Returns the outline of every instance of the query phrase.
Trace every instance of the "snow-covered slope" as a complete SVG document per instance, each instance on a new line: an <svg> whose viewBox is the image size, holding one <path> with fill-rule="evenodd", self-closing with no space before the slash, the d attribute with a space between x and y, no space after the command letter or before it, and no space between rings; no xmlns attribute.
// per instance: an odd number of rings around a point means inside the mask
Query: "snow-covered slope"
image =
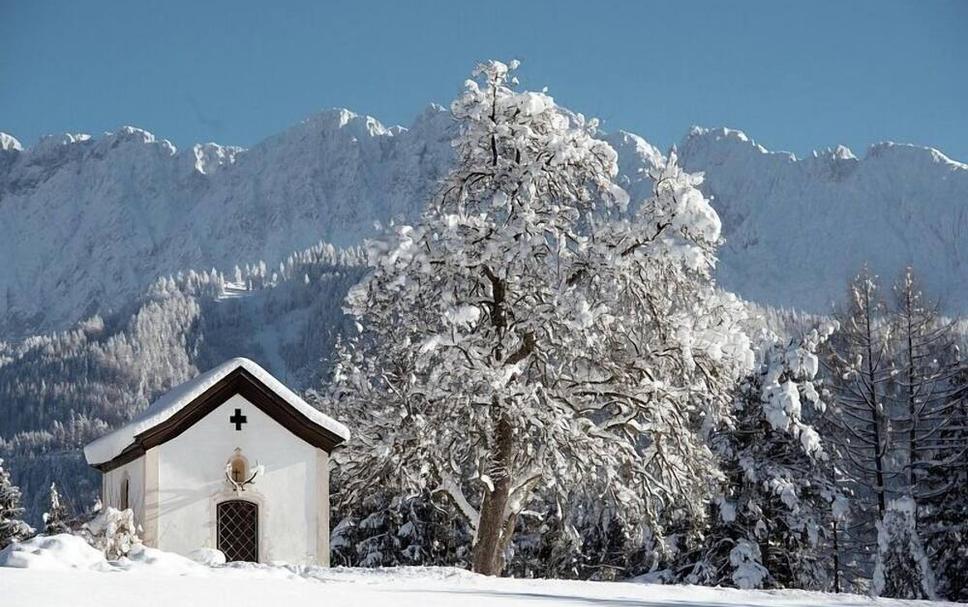
<svg viewBox="0 0 968 607"><path fill-rule="evenodd" d="M345 246L373 231L373 221L414 214L449 161L450 115L432 106L408 129L384 127L374 119L339 110L323 112L247 151L208 143L181 150L143 130L127 127L95 139L82 134L51 137L26 150L5 137L0 159L0 338L59 328L97 312L115 308L132 299L157 277L189 268L217 268L230 271L236 263L257 258L275 266L289 253L324 239Z"/></svg>
<svg viewBox="0 0 968 607"><path fill-rule="evenodd" d="M319 384L329 373L328 365L336 338L350 326L341 309L346 292L363 276L362 252L319 245L287 255L287 262L270 272L260 263L252 263L229 283L210 273L189 272L177 279L162 278L122 311L88 319L63 332L34 336L16 343L0 343L0 456L12 471L15 483L23 489L29 519L38 525L46 504L46 489L53 481L81 505L93 502L99 481L96 473L84 461L79 448L126 423L171 388L233 357L243 356L258 362L287 386L300 393Z"/></svg>
<svg viewBox="0 0 968 607"><path fill-rule="evenodd" d="M954 603L877 599L851 594L832 594L792 590L759 591L693 586L665 586L637 583L515 579L487 577L452 568L418 567L367 569L273 566L239 563L210 567L171 553L139 547L128 558L110 562L76 536L59 535L36 538L0 551L0 581L5 607L97 606L131 600L144 607L178 605L228 605L261 607L275 603L297 607L335 604L365 607L385 605L431 607L461 605L476 607L548 606L709 607L741 606L758 607L887 607L950 605Z"/></svg>
<svg viewBox="0 0 968 607"><path fill-rule="evenodd" d="M951 160L935 149L889 143L874 144L861 159L842 146L800 159L789 153L768 151L741 132L727 129L693 129L679 147L686 168L707 173L706 193L712 195L724 225L725 245L721 250L720 283L757 302L823 312L830 310L829 302L842 300L847 278L868 261L889 285L904 265L913 262L933 296L941 296L951 312L968 313L968 166Z"/></svg>
<svg viewBox="0 0 968 607"><path fill-rule="evenodd" d="M325 111L247 150L204 143L178 151L167 141L130 126L97 138L81 135L52 136L25 150L12 136L0 135L0 338L12 338L51 329L63 329L79 319L126 304L157 277L189 268L217 268L227 273L241 260L264 259L272 269L288 253L324 239L338 245L353 244L374 231L374 224L398 216L413 218L451 161L450 139L454 126L447 111L432 105L408 129L383 127L377 120L342 110ZM824 313L841 296L846 278L868 260L888 279L906 262L916 263L930 288L944 295L953 312L968 312L968 168L933 149L879 143L860 160L843 147L800 160L787 153L769 152L738 131L693 129L678 147L685 166L707 174L706 188L724 221L726 245L721 251L720 282L748 299ZM619 150L622 179L633 193L643 197L651 186L642 173L663 155L641 137L618 131L606 137Z"/></svg>

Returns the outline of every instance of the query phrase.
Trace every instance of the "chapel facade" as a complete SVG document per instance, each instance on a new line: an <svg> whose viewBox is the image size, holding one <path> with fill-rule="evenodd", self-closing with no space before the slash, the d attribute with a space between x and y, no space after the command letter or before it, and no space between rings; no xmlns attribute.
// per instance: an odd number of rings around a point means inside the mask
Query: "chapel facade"
<svg viewBox="0 0 968 607"><path fill-rule="evenodd" d="M237 357L169 391L129 423L85 446L86 461L102 472L102 501L105 506L132 510L146 545L186 555L204 547L220 549L229 561L276 562L329 565L329 462L332 451L350 437L347 427L316 410L253 361Z"/></svg>

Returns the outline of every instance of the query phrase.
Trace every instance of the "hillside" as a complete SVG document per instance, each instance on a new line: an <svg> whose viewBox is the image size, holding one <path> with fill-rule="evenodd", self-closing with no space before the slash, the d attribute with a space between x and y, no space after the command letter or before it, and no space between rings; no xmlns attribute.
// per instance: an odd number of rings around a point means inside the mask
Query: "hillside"
<svg viewBox="0 0 968 607"><path fill-rule="evenodd" d="M720 250L719 281L748 299L766 304L827 312L832 301L841 301L847 278L868 262L889 284L906 264L915 264L929 292L941 297L951 313L968 313L968 166L951 160L936 150L894 143L874 144L861 159L842 146L799 159L790 153L767 151L740 131L693 129L679 147L687 170L706 172L705 192L711 196L724 225L725 244Z"/></svg>
<svg viewBox="0 0 968 607"><path fill-rule="evenodd" d="M53 136L26 150L0 150L0 271L0 339L60 329L89 316L114 310L133 300L158 277L193 268L216 268L229 275L236 264L261 259L274 267L291 252L325 240L342 246L355 244L373 229L373 222L399 215L413 216L448 163L450 120L436 108L430 108L408 129L386 128L373 119L338 110L321 113L248 150L208 144L177 150L171 143L140 129L126 127L98 138L79 135Z"/></svg>
<svg viewBox="0 0 968 607"><path fill-rule="evenodd" d="M127 420L168 389L233 356L247 356L260 362L294 389L303 390L317 385L328 372L328 362L336 337L347 328L341 309L345 292L363 276L359 252L321 244L288 256L286 261L271 271L262 263L251 264L232 277L192 272L160 279L121 311L88 319L65 331L35 336L17 343L0 343L0 458L6 459L16 482L24 491L29 518L37 524L46 506L47 489L53 480L79 503L72 505L80 510L92 503L97 493L98 474L84 462L80 448L110 428Z"/></svg>

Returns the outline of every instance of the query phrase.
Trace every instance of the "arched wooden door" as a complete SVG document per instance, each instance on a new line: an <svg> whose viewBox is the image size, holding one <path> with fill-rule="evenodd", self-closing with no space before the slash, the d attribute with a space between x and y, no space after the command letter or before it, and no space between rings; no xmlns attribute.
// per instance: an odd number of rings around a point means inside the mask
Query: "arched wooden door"
<svg viewBox="0 0 968 607"><path fill-rule="evenodd" d="M217 548L225 554L227 561L243 561L258 562L258 504L242 500L230 500L217 504Z"/></svg>

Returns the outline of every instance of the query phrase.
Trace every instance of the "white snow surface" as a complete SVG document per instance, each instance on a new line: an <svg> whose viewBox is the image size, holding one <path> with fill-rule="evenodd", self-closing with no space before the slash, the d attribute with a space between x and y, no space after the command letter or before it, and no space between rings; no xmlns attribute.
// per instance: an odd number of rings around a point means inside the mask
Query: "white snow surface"
<svg viewBox="0 0 968 607"><path fill-rule="evenodd" d="M22 144L13 136L3 132L0 132L0 150L7 151L22 151Z"/></svg>
<svg viewBox="0 0 968 607"><path fill-rule="evenodd" d="M719 250L718 280L722 286L758 303L824 313L831 311L831 303L845 299L847 280L867 262L884 281L884 292L907 264L913 264L929 293L942 299L949 312L968 313L968 165L952 160L933 148L897 143L875 143L860 159L842 145L801 159L787 152L770 152L739 130L695 128L678 148L686 170L705 172L704 193L713 197L713 205L722 220L725 243Z"/></svg>
<svg viewBox="0 0 968 607"><path fill-rule="evenodd" d="M350 432L346 426L317 410L252 360L245 358L233 358L194 378L177 386L159 398L127 424L93 441L83 449L88 464L94 465L111 460L133 443L136 436L167 420L227 375L240 367L245 369L281 397L289 404L315 424L332 432L345 440L349 440Z"/></svg>
<svg viewBox="0 0 968 607"><path fill-rule="evenodd" d="M340 109L323 112L247 150L210 144L176 148L171 143L132 126L96 137L74 134L49 137L24 150L10 135L0 137L0 314L0 339L18 338L41 331L60 330L95 313L120 309L159 276L214 267L228 274L235 265L263 260L272 268L290 253L326 240L340 246L356 245L394 217L413 221L452 163L454 123L448 110L432 105L408 128L384 127L376 119ZM914 262L928 290L943 297L953 313L968 312L968 167L931 148L891 143L877 144L862 156L840 146L800 159L786 152L772 152L738 130L694 128L679 145L679 157L687 171L706 173L702 187L721 219L725 244L719 251L718 283L751 301L826 313L832 300L842 300L847 278L867 261L888 280L906 263ZM633 206L652 191L647 173L664 155L641 137L619 130L604 137L619 152L620 184L631 194Z"/></svg>
<svg viewBox="0 0 968 607"><path fill-rule="evenodd" d="M232 605L236 607L283 605L294 607L339 604L366 607L450 607L457 604L478 607L546 606L711 607L743 605L754 607L894 607L924 605L943 605L947 603L877 599L851 594L830 594L802 591L759 591L687 586L668 586L631 582L593 582L492 578L453 568L411 567L376 569L329 568L239 563L211 567L174 554L138 546L128 557L110 562L74 535L39 537L0 551L0 596L5 607L93 607L135 601L141 607L168 607L174 605Z"/></svg>
<svg viewBox="0 0 968 607"><path fill-rule="evenodd" d="M375 233L374 223L396 217L415 217L450 164L452 118L436 105L419 116L409 129L385 127L374 119L344 110L326 110L247 150L210 143L179 148L143 130L127 127L95 137L66 134L46 138L21 151L10 141L0 153L0 318L0 339L24 337L34 332L63 329L94 314L115 311L142 293L155 279L183 271L217 268L228 275L236 264L264 262L274 268L293 251L305 249L323 240L348 247Z"/></svg>

